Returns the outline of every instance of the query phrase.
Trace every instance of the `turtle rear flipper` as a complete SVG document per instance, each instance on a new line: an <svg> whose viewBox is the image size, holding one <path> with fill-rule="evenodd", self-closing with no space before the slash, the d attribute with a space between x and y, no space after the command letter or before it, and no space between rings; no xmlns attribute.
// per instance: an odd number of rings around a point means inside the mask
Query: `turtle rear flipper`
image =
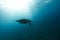
<svg viewBox="0 0 60 40"><path fill-rule="evenodd" d="M31 26L31 22L30 21L29 26Z"/></svg>

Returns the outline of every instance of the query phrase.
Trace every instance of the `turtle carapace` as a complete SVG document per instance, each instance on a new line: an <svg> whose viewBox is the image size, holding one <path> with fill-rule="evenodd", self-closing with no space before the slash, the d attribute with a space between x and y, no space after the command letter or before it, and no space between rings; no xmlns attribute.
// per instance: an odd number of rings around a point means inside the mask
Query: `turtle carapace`
<svg viewBox="0 0 60 40"><path fill-rule="evenodd" d="M15 21L18 22L22 24L29 24L31 27L31 23L32 21L28 19L19 19Z"/></svg>

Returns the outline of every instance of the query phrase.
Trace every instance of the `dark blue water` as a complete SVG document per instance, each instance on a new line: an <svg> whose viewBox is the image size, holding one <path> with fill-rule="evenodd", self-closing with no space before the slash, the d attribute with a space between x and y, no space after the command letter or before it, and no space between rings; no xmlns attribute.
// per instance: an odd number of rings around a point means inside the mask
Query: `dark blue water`
<svg viewBox="0 0 60 40"><path fill-rule="evenodd" d="M33 9L35 8L31 8L32 12L33 19L32 22L33 20L31 27L27 24L20 24L15 21L17 19L14 19L14 18L10 20L9 18L8 20L8 16L3 14L5 14L5 11L1 9L0 12L0 40L60 40L60 33L59 35L60 31L60 12L59 14L60 10L59 0L53 0L53 2L43 5L41 6L43 7L39 6L39 2L37 5L36 3L36 10ZM41 7L41 8L40 9L40 7ZM7 18L6 19L6 17L7 17Z"/></svg>

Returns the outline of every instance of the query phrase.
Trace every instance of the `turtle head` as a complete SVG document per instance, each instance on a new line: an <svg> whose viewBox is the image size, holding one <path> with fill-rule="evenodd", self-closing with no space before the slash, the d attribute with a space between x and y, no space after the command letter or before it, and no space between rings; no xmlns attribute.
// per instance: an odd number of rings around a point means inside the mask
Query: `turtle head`
<svg viewBox="0 0 60 40"><path fill-rule="evenodd" d="M21 23L21 21L19 20L17 20L15 21Z"/></svg>
<svg viewBox="0 0 60 40"><path fill-rule="evenodd" d="M19 20L16 20L16 22L19 22Z"/></svg>

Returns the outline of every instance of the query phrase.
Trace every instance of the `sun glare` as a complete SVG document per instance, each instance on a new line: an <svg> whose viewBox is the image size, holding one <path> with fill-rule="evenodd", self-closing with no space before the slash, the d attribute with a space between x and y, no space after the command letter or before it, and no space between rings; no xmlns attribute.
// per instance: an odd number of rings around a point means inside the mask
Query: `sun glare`
<svg viewBox="0 0 60 40"><path fill-rule="evenodd" d="M8 14L7 15L11 17L14 16L20 15L21 16L25 16L23 17L27 16L29 17L30 16L31 16L30 10L30 6L33 2L33 0L0 0L0 4L2 9L8 12Z"/></svg>
<svg viewBox="0 0 60 40"><path fill-rule="evenodd" d="M9 10L17 10L24 11L28 11L29 9L29 4L33 1L29 0L6 0L2 2L0 2L4 4L1 6L5 6L3 7Z"/></svg>

